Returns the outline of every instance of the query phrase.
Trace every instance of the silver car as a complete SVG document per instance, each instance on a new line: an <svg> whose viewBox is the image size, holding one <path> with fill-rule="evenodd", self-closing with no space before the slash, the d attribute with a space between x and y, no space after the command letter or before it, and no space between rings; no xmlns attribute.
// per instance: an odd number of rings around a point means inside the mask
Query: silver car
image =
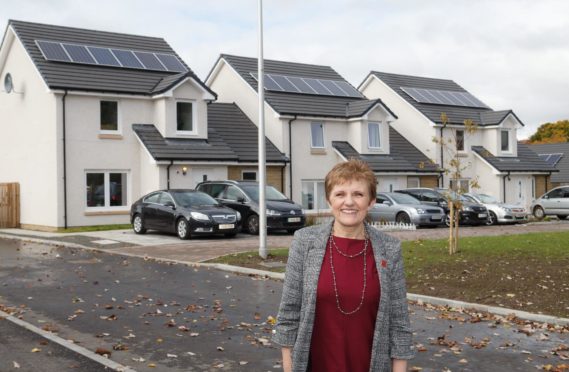
<svg viewBox="0 0 569 372"><path fill-rule="evenodd" d="M383 221L396 222L408 224L414 224L418 226L425 226L429 225L434 226L444 224L444 220L445 214L443 209L435 206L422 204L419 200L409 195L400 193L391 193L383 192L377 194L376 203L373 208L369 211L369 215L372 221Z"/></svg>
<svg viewBox="0 0 569 372"><path fill-rule="evenodd" d="M560 219L565 219L569 214L569 186L561 186L551 190L536 200L531 205L530 210L537 219L541 219L548 215L555 215Z"/></svg>
<svg viewBox="0 0 569 372"><path fill-rule="evenodd" d="M503 203L492 196L486 194L472 193L466 193L462 195L469 200L476 203L483 204L488 210L488 218L486 224L489 225L494 225L500 223L514 223L527 221L528 217L528 213L525 207L517 205Z"/></svg>

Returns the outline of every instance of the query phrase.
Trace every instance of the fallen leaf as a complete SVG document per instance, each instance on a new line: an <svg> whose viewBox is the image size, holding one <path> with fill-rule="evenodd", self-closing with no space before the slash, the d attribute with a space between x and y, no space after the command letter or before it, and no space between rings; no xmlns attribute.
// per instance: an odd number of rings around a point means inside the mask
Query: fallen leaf
<svg viewBox="0 0 569 372"><path fill-rule="evenodd" d="M15 361L13 361L13 366L15 369L19 369L20 368L20 364Z"/></svg>
<svg viewBox="0 0 569 372"><path fill-rule="evenodd" d="M33 353L36 353L41 351L42 350L38 348L34 348L30 351Z"/></svg>

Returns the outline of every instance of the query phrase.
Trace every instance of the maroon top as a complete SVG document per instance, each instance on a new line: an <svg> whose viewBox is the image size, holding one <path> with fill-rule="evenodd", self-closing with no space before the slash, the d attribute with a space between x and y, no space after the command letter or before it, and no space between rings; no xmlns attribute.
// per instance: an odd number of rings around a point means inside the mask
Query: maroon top
<svg viewBox="0 0 569 372"><path fill-rule="evenodd" d="M371 354L375 324L379 305L380 291L380 282L378 272L376 267L371 243L368 243L366 258L367 283L362 307L352 315L345 315L338 310L333 284L332 271L330 263L331 243L328 241L318 283L314 326L312 336L310 352L310 372L368 372L370 367ZM332 256L340 305L343 311L350 312L357 308L361 300L363 285L363 259L362 255L353 258L349 258L342 255L332 245ZM334 236L334 241L340 251L352 255L359 252L364 248L364 240L344 238Z"/></svg>

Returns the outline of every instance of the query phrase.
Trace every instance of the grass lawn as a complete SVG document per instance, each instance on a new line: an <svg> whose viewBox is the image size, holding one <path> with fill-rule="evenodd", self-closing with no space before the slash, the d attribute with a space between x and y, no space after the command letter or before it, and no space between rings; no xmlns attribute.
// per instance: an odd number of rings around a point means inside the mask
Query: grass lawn
<svg viewBox="0 0 569 372"><path fill-rule="evenodd" d="M429 240L407 241L402 243L406 270L408 291L414 293L529 311L569 318L569 232L556 232L513 235L494 237L465 237L460 239L460 252L449 257L445 240ZM255 251L225 256L212 261L267 270ZM268 262L286 262L288 249L270 250ZM283 272L285 268L277 268L271 270Z"/></svg>

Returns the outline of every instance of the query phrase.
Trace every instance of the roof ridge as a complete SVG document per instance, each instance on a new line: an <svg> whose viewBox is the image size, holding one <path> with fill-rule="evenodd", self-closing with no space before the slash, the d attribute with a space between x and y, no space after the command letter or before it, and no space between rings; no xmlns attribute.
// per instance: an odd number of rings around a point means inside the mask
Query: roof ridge
<svg viewBox="0 0 569 372"><path fill-rule="evenodd" d="M333 69L330 65L317 64L298 62L289 61L283 60L271 59L263 58L264 61L275 62L293 64L306 66L321 67L325 67L329 68L341 76L338 72ZM222 58L227 56L228 57L244 58L257 60L259 58L255 57L242 56L236 55L223 53L219 55Z"/></svg>
<svg viewBox="0 0 569 372"><path fill-rule="evenodd" d="M451 82L459 86L463 89L466 90L461 86L453 80L451 79L436 78L418 75L413 75L396 73L377 71L378 70L373 70L369 73L372 74L381 74L393 76L407 77L412 78L417 78L433 80L444 81Z"/></svg>

